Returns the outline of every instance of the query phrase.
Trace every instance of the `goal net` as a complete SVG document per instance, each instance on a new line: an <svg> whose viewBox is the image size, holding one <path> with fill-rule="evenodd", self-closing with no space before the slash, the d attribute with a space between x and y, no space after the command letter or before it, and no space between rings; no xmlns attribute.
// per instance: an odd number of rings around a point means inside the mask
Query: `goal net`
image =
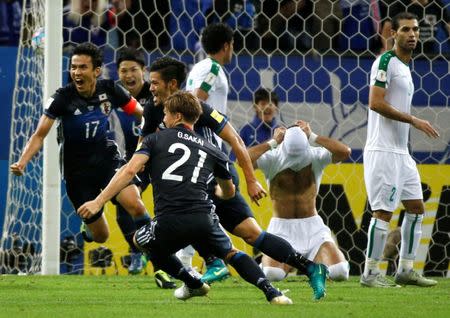
<svg viewBox="0 0 450 318"><path fill-rule="evenodd" d="M352 148L351 160L342 164L332 165L326 169L320 188L317 208L351 265L351 274L359 275L363 267L368 225L371 215L363 180L362 153L366 137L370 67L376 56L389 47L389 39L385 39L389 25L386 19L399 9L390 1L351 0L333 1L261 1L242 0L220 1L209 0L201 1L95 1L65 0L63 32L64 36L63 79L67 79L68 57L72 48L79 42L90 41L102 47L105 55L102 77L117 79L116 54L122 46L133 46L146 51L148 65L157 58L166 55L181 59L190 66L204 57L198 36L205 25L220 21L227 23L235 29L235 55L231 63L224 67L229 78L228 115L236 130L254 119L253 94L261 87L275 92L279 98L278 123L290 124L299 118L308 121L316 133L341 140ZM427 6L420 10L410 5L408 10L419 10L422 31L428 36L418 48L411 65L415 88L412 113L431 122L440 131L440 138L433 141L417 130L411 129L410 151L418 164L424 193L425 215L416 269L428 275L449 276L449 236L450 170L449 166L450 114L448 110L450 91L448 84L450 47L444 14L433 18ZM25 177L10 177L0 249L0 273L34 273L40 271L42 244L42 153L29 163ZM42 111L43 56L36 53L30 46L31 35L38 27L43 26L43 0L26 0L24 4L22 33L17 61L16 83L12 112L10 162L15 162L35 128ZM125 274L129 249L116 223L115 207L108 203L105 211L112 235L106 244L85 244L79 234L80 223L62 189L61 217L61 273ZM394 213L382 270L391 273L395 270L398 253L399 229L405 210L400 206ZM257 221L265 229L272 214L269 198L261 201L261 206L251 205ZM233 238L234 245L252 255L253 250L239 239ZM442 12L450 12L448 1L434 1L429 7L437 5ZM151 213L151 187L142 196ZM254 135L262 128L255 120ZM257 172L258 179L265 184L262 174ZM196 258L194 265L201 267L201 260ZM240 189L246 194L245 184ZM145 271L151 273L150 264Z"/></svg>

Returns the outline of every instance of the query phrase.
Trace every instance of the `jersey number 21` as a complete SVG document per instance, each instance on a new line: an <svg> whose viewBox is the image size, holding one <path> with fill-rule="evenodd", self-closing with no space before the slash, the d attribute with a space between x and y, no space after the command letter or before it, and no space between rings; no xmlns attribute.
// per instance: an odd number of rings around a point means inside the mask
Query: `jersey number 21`
<svg viewBox="0 0 450 318"><path fill-rule="evenodd" d="M191 154L191 150L185 145L181 143L174 143L169 147L168 152L173 153L178 149L184 150L182 157L169 166L162 174L162 179L167 180L179 181L179 182L183 181L183 176L171 173L181 166L186 162L187 162ZM198 178L200 170L203 166L207 156L207 153L199 149L198 153L200 157L194 170L190 181L193 183L197 183Z"/></svg>

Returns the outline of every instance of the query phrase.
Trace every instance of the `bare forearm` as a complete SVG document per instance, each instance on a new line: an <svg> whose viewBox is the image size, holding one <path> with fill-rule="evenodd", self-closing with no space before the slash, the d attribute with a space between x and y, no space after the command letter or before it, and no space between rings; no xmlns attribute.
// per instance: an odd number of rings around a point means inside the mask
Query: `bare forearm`
<svg viewBox="0 0 450 318"><path fill-rule="evenodd" d="M106 188L97 196L96 201L102 206L120 192L124 188L128 185L133 178L135 174L126 169L127 165L126 166L121 167L113 177L110 181Z"/></svg>
<svg viewBox="0 0 450 318"><path fill-rule="evenodd" d="M242 168L247 184L251 182L255 182L256 180L252 163L252 161L249 154L242 144L240 147L233 147L233 150L236 156L239 166Z"/></svg>
<svg viewBox="0 0 450 318"><path fill-rule="evenodd" d="M411 124L413 119L413 115L405 113L398 110L394 107L385 101L383 100L376 103L374 103L370 104L370 109L374 111L387 118L398 121Z"/></svg>
<svg viewBox="0 0 450 318"><path fill-rule="evenodd" d="M271 149L270 145L266 142L259 144L248 149L247 149L252 163L254 168L256 162L263 154Z"/></svg>
<svg viewBox="0 0 450 318"><path fill-rule="evenodd" d="M322 146L332 153L333 162L338 162L346 160L350 157L351 152L351 148L349 147L345 144L337 140L329 138L325 136L321 136L319 135L316 139L315 143L321 146Z"/></svg>
<svg viewBox="0 0 450 318"><path fill-rule="evenodd" d="M40 135L33 134L32 136L26 145L21 156L19 160L19 163L24 166L29 162L38 151L42 148L44 140L44 137L38 136Z"/></svg>

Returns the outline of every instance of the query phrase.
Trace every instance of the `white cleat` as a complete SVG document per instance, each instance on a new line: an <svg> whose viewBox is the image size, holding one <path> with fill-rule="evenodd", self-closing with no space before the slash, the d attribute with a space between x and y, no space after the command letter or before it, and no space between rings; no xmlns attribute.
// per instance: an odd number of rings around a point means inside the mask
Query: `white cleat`
<svg viewBox="0 0 450 318"><path fill-rule="evenodd" d="M204 283L201 287L196 289L192 289L188 287L184 284L179 288L178 288L174 291L174 295L177 299L182 300L186 300L193 297L200 296L206 296L210 289L210 287L208 284Z"/></svg>
<svg viewBox="0 0 450 318"><path fill-rule="evenodd" d="M401 287L401 286L388 279L383 275L380 273L378 273L374 275L368 275L367 277L363 275L361 277L360 282L361 286L365 287L378 288L397 288Z"/></svg>
<svg viewBox="0 0 450 318"><path fill-rule="evenodd" d="M275 305L292 305L293 303L291 299L284 295L279 296L275 297L271 300L270 299L270 304Z"/></svg>
<svg viewBox="0 0 450 318"><path fill-rule="evenodd" d="M397 284L404 285L414 285L422 287L431 287L436 285L437 281L430 279L424 277L415 271L412 270L408 272L398 273L395 276L395 281Z"/></svg>

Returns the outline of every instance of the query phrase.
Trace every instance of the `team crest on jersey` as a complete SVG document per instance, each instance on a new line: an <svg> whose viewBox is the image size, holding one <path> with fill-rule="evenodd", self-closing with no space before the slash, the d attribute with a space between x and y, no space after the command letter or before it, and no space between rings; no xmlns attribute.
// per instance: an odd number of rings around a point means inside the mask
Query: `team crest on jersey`
<svg viewBox="0 0 450 318"><path fill-rule="evenodd" d="M100 108L103 114L104 113L105 115L109 115L111 111L111 103L108 101L104 101L106 102L101 103Z"/></svg>
<svg viewBox="0 0 450 318"><path fill-rule="evenodd" d="M376 77L376 80L380 82L386 82L387 76L387 75L386 71L382 70L378 70Z"/></svg>

